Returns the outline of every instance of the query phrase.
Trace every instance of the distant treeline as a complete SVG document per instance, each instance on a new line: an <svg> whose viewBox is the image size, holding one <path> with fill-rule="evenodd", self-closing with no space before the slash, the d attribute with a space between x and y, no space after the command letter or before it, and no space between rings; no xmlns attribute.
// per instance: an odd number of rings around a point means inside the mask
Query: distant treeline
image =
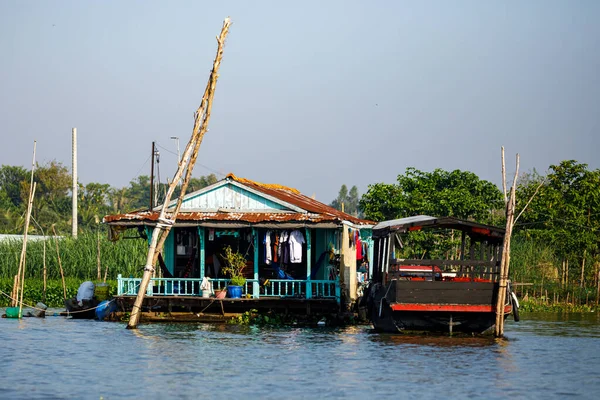
<svg viewBox="0 0 600 400"><path fill-rule="evenodd" d="M547 174L533 172L521 174L518 180L516 197L518 219L515 226L511 256L511 280L529 285L516 287L519 292L547 305L554 303L598 304L600 265L600 170L590 170L586 164L568 160L549 167ZM418 215L451 216L499 226L505 224L503 194L497 186L468 171L435 169L431 173L409 168L403 174L399 174L395 183L376 183L369 185L367 193L360 197L355 186L349 190L343 184L338 197L331 202L332 206L350 213L375 221ZM59 246L67 276L83 279L95 278L97 274L96 259L97 233L106 229L100 222L104 215L148 208L150 201L150 182L148 176L138 176L128 187L117 189L108 184L94 183L80 185L78 204L80 239L63 238ZM51 162L36 168L34 179L37 183L29 234L52 234L53 224L60 236L70 232L71 220L70 173L61 163ZM30 172L21 167L3 166L0 170L0 233L23 234L26 200L29 192ZM146 250L146 242L140 239L120 241L114 244L107 241L105 232L101 236L101 264L109 267L109 277L114 280L116 273L138 276ZM16 273L20 245L0 243L0 277L10 277ZM27 277L41 277L43 242L29 243L27 255ZM47 242L47 269L50 277L57 278L56 250ZM215 174L192 179L188 191L198 190L217 181ZM436 251L450 251L457 246L451 239L436 244ZM165 184L158 186L158 193L165 193Z"/></svg>
<svg viewBox="0 0 600 400"><path fill-rule="evenodd" d="M60 235L71 231L72 213L72 187L70 171L59 162L53 161L45 165L37 165L34 172L34 181L36 185L35 197L33 202L32 219L30 226L30 234L52 234L52 224ZM121 188L112 187L108 184L92 182L86 185L79 184L78 195L78 226L81 232L103 229L101 221L105 215L122 213L140 209L148 209L150 205L150 177L142 174L130 182L129 186ZM3 165L0 169L0 233L23 234L25 214L30 187L31 171L19 166L11 166ZM195 191L214 183L219 179L213 174L190 179L188 192ZM156 197L160 205L167 189L167 184L161 183L155 185ZM178 195L179 187L177 187L174 196Z"/></svg>

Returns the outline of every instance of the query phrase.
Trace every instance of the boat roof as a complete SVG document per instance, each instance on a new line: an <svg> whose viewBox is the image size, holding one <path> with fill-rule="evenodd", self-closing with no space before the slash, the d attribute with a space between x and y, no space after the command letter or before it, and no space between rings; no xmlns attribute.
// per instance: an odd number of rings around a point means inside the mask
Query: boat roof
<svg viewBox="0 0 600 400"><path fill-rule="evenodd" d="M405 232L424 229L441 228L452 229L464 231L472 236L476 236L499 239L504 237L505 229L499 227L477 223L472 221L464 220L452 217L435 217L424 215L419 215L399 219L383 221L373 227L373 237L381 237L386 236L393 232Z"/></svg>

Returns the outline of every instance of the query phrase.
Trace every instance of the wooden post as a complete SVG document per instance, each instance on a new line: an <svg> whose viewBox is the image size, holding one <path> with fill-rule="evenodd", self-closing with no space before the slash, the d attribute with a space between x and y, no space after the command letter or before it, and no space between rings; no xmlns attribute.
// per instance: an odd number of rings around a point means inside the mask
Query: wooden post
<svg viewBox="0 0 600 400"><path fill-rule="evenodd" d="M66 287L64 273L60 256L58 242L54 223L52 226L53 235L55 243L57 255L57 258L62 281L63 289L63 297L65 301L66 299Z"/></svg>
<svg viewBox="0 0 600 400"><path fill-rule="evenodd" d="M154 170L155 148L155 143L153 140L152 144L151 163L150 184L150 198L149 211L152 211L154 207L154 192L153 194L154 188Z"/></svg>
<svg viewBox="0 0 600 400"><path fill-rule="evenodd" d="M43 244L43 302L46 303L47 281L47 276L46 255L46 238L42 231L42 233L44 235Z"/></svg>
<svg viewBox="0 0 600 400"><path fill-rule="evenodd" d="M77 205L78 195L77 172L77 129L72 127L72 237L77 239L78 229L78 212Z"/></svg>
<svg viewBox="0 0 600 400"><path fill-rule="evenodd" d="M258 229L253 227L252 230L253 246L254 250L253 255L253 267L254 265L253 277L255 281L253 283L253 298L260 298L260 287L258 279L259 279L259 259L260 261L259 252L259 242Z"/></svg>
<svg viewBox="0 0 600 400"><path fill-rule="evenodd" d="M504 306L506 297L507 285L510 261L510 250L511 238L514 221L515 201L516 203L515 195L519 166L519 156L517 153L516 158L516 168L512 186L510 190L510 196L507 198L505 192L505 199L507 199L506 207L506 228L503 245L503 253L501 262L499 287L497 296L496 313L495 336L499 337L503 336L504 318ZM505 173L504 149L502 146L502 160L503 182L503 187L506 192Z"/></svg>
<svg viewBox="0 0 600 400"><path fill-rule="evenodd" d="M25 224L25 231L23 240L22 255L22 271L20 281L20 289L19 312L19 318L21 317L22 313L23 297L25 276L26 264L26 253L25 255L27 244L27 232L29 225L31 215L33 200L36 188L36 182L34 182L29 196L29 200L26 219Z"/></svg>
<svg viewBox="0 0 600 400"><path fill-rule="evenodd" d="M127 327L129 329L136 329L139 322L141 308L148 285L158 257L156 249L162 246L170 230L176 219L188 185L202 139L208 128L214 94L218 77L218 70L222 59L224 43L231 23L229 18L225 18L220 34L217 38L218 46L217 53L201 105L196 112L192 136L185 149L183 159L179 161L177 171L170 185L158 218L158 222L153 232L142 279ZM186 174L177 203L175 210L167 217L167 209L174 191L185 169Z"/></svg>
<svg viewBox="0 0 600 400"><path fill-rule="evenodd" d="M587 249L584 249L582 262L581 269L580 287L583 288L584 288L585 275L584 274L585 268L585 264L587 252Z"/></svg>
<svg viewBox="0 0 600 400"><path fill-rule="evenodd" d="M311 245L311 229L307 227L305 229L307 255L306 256L306 270L307 274L306 281L306 292L305 299L312 299L312 291L311 274L312 270Z"/></svg>
<svg viewBox="0 0 600 400"><path fill-rule="evenodd" d="M31 176L30 179L30 189L27 207L27 210L24 230L22 247L16 281L13 287L13 293L12 306L15 307L18 301L20 288L23 288L23 284L20 279L24 279L24 272L26 260L26 256L27 238L28 232L35 189L35 183L33 182L35 166L36 141L34 141ZM19 319L21 316L21 312L22 308L19 304ZM22 292L21 294L21 302L22 300Z"/></svg>
<svg viewBox="0 0 600 400"><path fill-rule="evenodd" d="M206 265L205 256L206 258L205 251L205 229L204 227L200 227L198 228L199 240L199 244L200 266L200 279L203 279L206 275L205 271Z"/></svg>
<svg viewBox="0 0 600 400"><path fill-rule="evenodd" d="M101 274L101 267L100 248L100 234L97 225L97 277L98 281L100 281L102 277Z"/></svg>

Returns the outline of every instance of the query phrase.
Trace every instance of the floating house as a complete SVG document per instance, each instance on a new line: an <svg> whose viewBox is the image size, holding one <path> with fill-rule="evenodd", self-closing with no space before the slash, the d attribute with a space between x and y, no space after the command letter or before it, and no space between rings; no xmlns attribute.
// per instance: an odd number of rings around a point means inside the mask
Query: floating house
<svg viewBox="0 0 600 400"><path fill-rule="evenodd" d="M310 314L310 310L334 311L349 307L356 299L357 280L361 278L359 271L368 271L369 262L373 256L371 232L374 223L345 213L326 205L285 186L259 183L230 174L221 181L185 196L179 213L166 241L160 259L160 268L148 287L145 304L171 309L175 305L197 313L215 301L206 297L206 277L210 285L210 291L217 292L227 286L231 279L221 271L224 265L223 252L227 246L243 255L247 261L244 270L246 282L242 289L242 299L224 299L218 302L222 313L267 308L297 309ZM162 205L152 210L107 216L103 219L115 237L127 229L134 228L149 240L156 225ZM140 277L123 277L118 275L117 298L124 310L131 305L141 281ZM176 204L174 200L168 207L172 211Z"/></svg>

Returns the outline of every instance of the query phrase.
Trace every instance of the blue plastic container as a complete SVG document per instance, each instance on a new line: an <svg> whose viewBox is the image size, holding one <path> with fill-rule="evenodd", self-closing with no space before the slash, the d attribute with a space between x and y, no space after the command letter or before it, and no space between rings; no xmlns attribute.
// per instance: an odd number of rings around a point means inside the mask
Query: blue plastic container
<svg viewBox="0 0 600 400"><path fill-rule="evenodd" d="M116 303L114 301L104 300L98 306L95 311L96 320L97 319L101 321L105 319L106 317L117 309Z"/></svg>
<svg viewBox="0 0 600 400"><path fill-rule="evenodd" d="M230 298L241 298L242 294L242 286L234 286L231 285L227 286L227 296Z"/></svg>

